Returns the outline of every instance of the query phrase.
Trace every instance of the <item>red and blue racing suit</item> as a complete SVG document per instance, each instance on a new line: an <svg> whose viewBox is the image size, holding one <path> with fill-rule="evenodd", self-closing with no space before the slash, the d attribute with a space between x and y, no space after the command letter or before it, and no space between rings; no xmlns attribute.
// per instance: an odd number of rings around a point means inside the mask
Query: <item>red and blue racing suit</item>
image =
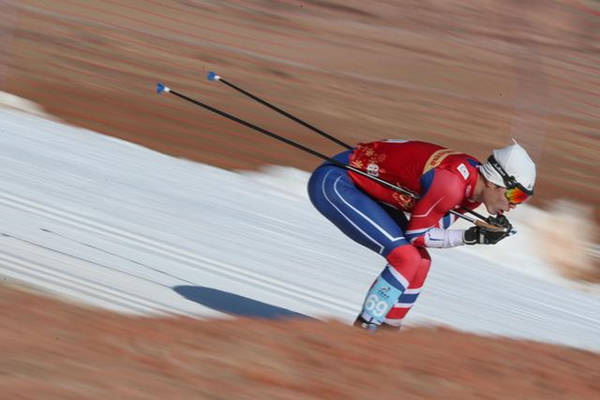
<svg viewBox="0 0 600 400"><path fill-rule="evenodd" d="M480 204L470 201L477 181L479 161L473 157L435 144L419 141L385 140L356 145L355 149L336 155L335 160L351 165L372 175L418 194L418 200L388 188L366 177L327 162L314 171L309 182L308 190L311 201L318 210L348 236L357 242L377 252L387 259L387 264L369 291L363 307L362 317L377 324L385 323L398 326L417 299L430 267L430 259L426 247L450 247L462 245L462 230L447 230L455 219L449 210L474 209Z"/></svg>

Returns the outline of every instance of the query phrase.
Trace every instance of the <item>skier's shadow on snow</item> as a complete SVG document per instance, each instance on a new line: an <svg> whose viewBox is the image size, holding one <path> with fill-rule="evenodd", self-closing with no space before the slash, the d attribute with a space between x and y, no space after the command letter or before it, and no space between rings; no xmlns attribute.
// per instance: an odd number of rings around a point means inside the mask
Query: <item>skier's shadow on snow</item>
<svg viewBox="0 0 600 400"><path fill-rule="evenodd" d="M195 302L215 310L228 314L239 316L275 319L280 318L295 318L314 319L305 315L283 308L271 305L245 297L215 289L198 286L175 286L173 290L188 300Z"/></svg>

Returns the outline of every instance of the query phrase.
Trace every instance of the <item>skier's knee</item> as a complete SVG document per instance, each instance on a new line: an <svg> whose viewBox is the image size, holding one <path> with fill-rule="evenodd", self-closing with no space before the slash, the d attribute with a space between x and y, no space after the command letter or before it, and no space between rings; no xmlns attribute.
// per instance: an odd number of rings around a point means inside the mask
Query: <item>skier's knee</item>
<svg viewBox="0 0 600 400"><path fill-rule="evenodd" d="M396 248L391 251L386 258L390 265L398 270L405 271L410 274L411 272L414 273L421 263L422 257L418 250L414 246L410 245L404 245Z"/></svg>
<svg viewBox="0 0 600 400"><path fill-rule="evenodd" d="M423 260L426 260L431 261L431 258L426 248L422 247L418 247L417 249L421 256Z"/></svg>

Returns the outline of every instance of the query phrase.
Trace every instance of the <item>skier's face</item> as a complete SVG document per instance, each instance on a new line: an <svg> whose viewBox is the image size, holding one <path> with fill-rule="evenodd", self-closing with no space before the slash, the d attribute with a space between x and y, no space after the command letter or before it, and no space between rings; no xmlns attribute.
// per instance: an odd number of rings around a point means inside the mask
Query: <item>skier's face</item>
<svg viewBox="0 0 600 400"><path fill-rule="evenodd" d="M515 205L510 204L508 200L505 195L506 188L496 185L490 182L485 182L485 187L483 193L483 202L488 212L488 213L496 215L496 214L505 212L515 207Z"/></svg>

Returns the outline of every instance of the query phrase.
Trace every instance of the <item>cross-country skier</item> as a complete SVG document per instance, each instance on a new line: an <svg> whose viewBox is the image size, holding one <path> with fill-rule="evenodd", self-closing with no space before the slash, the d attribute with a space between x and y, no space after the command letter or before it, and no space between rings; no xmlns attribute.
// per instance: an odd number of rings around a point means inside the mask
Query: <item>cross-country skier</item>
<svg viewBox="0 0 600 400"><path fill-rule="evenodd" d="M495 150L483 165L472 156L434 144L418 141L384 140L359 145L334 157L338 161L352 166L384 180L407 189L420 196L418 200L388 188L366 177L327 162L318 167L311 176L308 186L310 199L316 208L350 238L385 257L387 264L370 288L354 325L373 330L384 328L397 329L417 298L429 271L431 261L426 248L446 248L464 245L495 244L510 234L511 226L503 214L532 196L536 174L535 164L524 149L517 143ZM495 232L476 226L465 230L447 229L456 219L448 210L476 209L482 202L492 216L491 221L507 228L507 232Z"/></svg>

